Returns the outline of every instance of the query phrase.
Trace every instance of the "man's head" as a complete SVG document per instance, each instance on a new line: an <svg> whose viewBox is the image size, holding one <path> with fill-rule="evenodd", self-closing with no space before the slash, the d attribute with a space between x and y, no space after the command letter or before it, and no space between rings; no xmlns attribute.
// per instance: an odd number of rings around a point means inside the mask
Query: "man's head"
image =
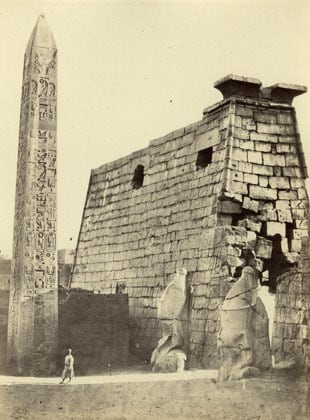
<svg viewBox="0 0 310 420"><path fill-rule="evenodd" d="M72 351L72 349L70 347L68 350L68 354L71 355Z"/></svg>

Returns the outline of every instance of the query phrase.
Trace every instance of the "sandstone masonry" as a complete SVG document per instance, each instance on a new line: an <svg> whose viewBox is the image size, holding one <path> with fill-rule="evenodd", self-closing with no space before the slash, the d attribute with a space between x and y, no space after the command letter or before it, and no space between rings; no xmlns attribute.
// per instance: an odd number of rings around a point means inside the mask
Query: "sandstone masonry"
<svg viewBox="0 0 310 420"><path fill-rule="evenodd" d="M308 234L307 216L308 200L304 182L307 172L292 101L294 97L307 91L303 86L279 84L263 89L259 80L230 75L214 84L223 94L222 101L204 110L202 120L152 141L148 147L116 161L92 170L78 241L73 271L71 287L99 291L106 294L126 292L129 298L129 317L132 349L148 359L161 334L157 312L158 300L167 284L172 280L177 268L186 267L191 289L188 356L190 366L213 367L218 365L216 345L219 328L219 309L232 284L240 277L243 266L252 266L262 282L277 292L277 278L296 266L300 257L301 239ZM278 358L285 357L285 347L277 350Z"/></svg>

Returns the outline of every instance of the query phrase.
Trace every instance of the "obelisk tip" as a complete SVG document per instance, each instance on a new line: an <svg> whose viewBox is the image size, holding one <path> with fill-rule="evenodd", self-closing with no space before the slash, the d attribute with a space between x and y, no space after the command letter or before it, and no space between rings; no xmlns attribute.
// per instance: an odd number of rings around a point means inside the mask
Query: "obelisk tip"
<svg viewBox="0 0 310 420"><path fill-rule="evenodd" d="M55 41L52 33L47 23L45 15L41 13L38 18L36 24L34 28L27 47L27 52L33 47L41 47L53 49L57 49Z"/></svg>

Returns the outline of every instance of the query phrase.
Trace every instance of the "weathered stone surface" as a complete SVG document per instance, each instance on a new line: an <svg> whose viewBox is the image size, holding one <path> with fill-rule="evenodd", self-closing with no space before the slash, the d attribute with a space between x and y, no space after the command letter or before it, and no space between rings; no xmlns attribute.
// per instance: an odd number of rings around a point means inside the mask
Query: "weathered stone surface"
<svg viewBox="0 0 310 420"><path fill-rule="evenodd" d="M255 238L249 229L236 226L241 218L253 218L254 222L272 222L288 224L286 234L280 244L300 240L291 237L295 222L304 220L306 208L305 187L300 168L280 165L295 164L295 159L285 160L285 155L299 154L297 132L293 107L280 107L270 101L270 97L262 95L256 98L240 97L219 103L206 109L200 121L151 142L149 147L93 170L84 212L72 281L75 287L99 290L103 293L115 293L120 283L125 285L129 298L131 340L142 361L147 359L162 335L157 315L158 298L164 285L172 280L176 267L183 266L187 269L193 289L190 326L189 359L192 367L217 367L216 339L219 326L216 314L234 279L245 265L253 266L260 271L264 260L265 266L274 267L279 258L272 256L272 246L264 248L255 256ZM136 166L145 165L144 185L132 191L131 182ZM288 264L298 260L299 252L290 252L287 246L284 262ZM197 154L206 149L207 162L197 170ZM248 152L258 152L253 157L265 156L265 163L248 162ZM259 236L267 235L264 223ZM257 131L258 127L272 134ZM283 120L277 116L286 114Z"/></svg>
<svg viewBox="0 0 310 420"><path fill-rule="evenodd" d="M241 220L238 223L239 226L242 226L249 230L259 233L261 231L262 223L258 221L255 221L249 218L245 218Z"/></svg>
<svg viewBox="0 0 310 420"><path fill-rule="evenodd" d="M261 164L262 162L262 153L257 151L248 151L248 161L257 164Z"/></svg>
<svg viewBox="0 0 310 420"><path fill-rule="evenodd" d="M277 166L284 167L286 163L285 164L285 159L284 155L265 153L263 155L263 161L264 165L271 166Z"/></svg>
<svg viewBox="0 0 310 420"><path fill-rule="evenodd" d="M271 356L270 351L268 329L268 318L264 307L261 301L257 297L258 280L252 267L245 267L240 278L234 285L228 293L220 310L220 329L218 337L218 348L220 360L219 380L238 379L259 374L259 368L269 368Z"/></svg>
<svg viewBox="0 0 310 420"><path fill-rule="evenodd" d="M249 194L251 198L258 200L276 200L277 198L277 191L276 189L266 188L258 186L250 185L249 188L250 188L250 192Z"/></svg>
<svg viewBox="0 0 310 420"><path fill-rule="evenodd" d="M21 375L44 375L51 374L55 368L57 341L57 290L56 255L56 125L57 49L51 32L42 14L38 20L28 44L25 55L21 107L16 192L14 235L9 313L8 338L8 366L11 373Z"/></svg>
<svg viewBox="0 0 310 420"><path fill-rule="evenodd" d="M238 203L234 202L230 200L222 200L219 202L219 206L218 211L221 213L237 214L241 213L241 205Z"/></svg>
<svg viewBox="0 0 310 420"><path fill-rule="evenodd" d="M267 259L271 258L272 250L272 241L266 239L262 237L258 236L257 239L257 243L255 249L256 256L262 258Z"/></svg>
<svg viewBox="0 0 310 420"><path fill-rule="evenodd" d="M184 268L178 270L172 282L167 286L159 303L158 312L159 319L161 319L163 328L163 336L159 341L157 346L153 351L151 359L152 369L155 371L183 371L187 356L186 355L188 320L188 291L186 279L187 270Z"/></svg>
<svg viewBox="0 0 310 420"><path fill-rule="evenodd" d="M258 212L259 206L259 201L253 200L252 200L248 197L244 197L242 206L245 210L246 209L250 210L256 213Z"/></svg>

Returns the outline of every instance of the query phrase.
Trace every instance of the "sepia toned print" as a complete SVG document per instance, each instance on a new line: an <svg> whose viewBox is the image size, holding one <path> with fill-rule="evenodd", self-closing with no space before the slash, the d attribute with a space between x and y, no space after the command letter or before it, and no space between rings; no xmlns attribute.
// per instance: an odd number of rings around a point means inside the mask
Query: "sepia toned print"
<svg viewBox="0 0 310 420"><path fill-rule="evenodd" d="M21 86L19 132L15 158L17 165L12 259L0 252L0 417L22 419L159 419L305 419L309 417L310 263L307 145L299 127L299 98L306 98L307 88L300 77L283 79L281 73L271 83L261 65L262 79L254 67L231 65L226 73L218 66L215 79L206 72L206 85L213 86L218 95L199 106L201 118L192 123L163 125L162 130L169 133L143 143L129 142L113 152L106 137L98 144L90 138L98 134L107 118L90 123L88 111L95 117L98 107L107 113L107 97L100 93L108 80L93 77L110 59L101 60L106 51L111 51L97 31L98 13L104 11L104 20L112 25L135 11L149 22L148 31L158 25L164 30L171 7L180 18L187 9L189 18L200 9L219 16L235 15L241 4L184 3L150 4L97 2L66 2L58 2L71 16L92 17L84 27L85 39L79 38L81 52L96 31L96 48L91 42L86 56L64 53L64 39L74 45L80 22L68 21L61 31L55 15L63 13L46 3L52 25L40 11L25 51ZM64 184L82 147L88 144L85 159L75 166L74 179L64 200ZM134 19L119 27L122 50L121 63L128 52L123 34L144 23ZM71 120L82 130L66 153L66 124ZM197 28L188 20L192 33L174 39L191 42L200 31L201 14L196 14ZM303 23L302 6L298 12L288 2L278 14L280 20L289 11ZM129 79L140 50L132 44L130 48L132 65L124 66ZM91 106L86 92L90 94L95 85L98 96ZM245 2L245 10L263 10L263 4L250 6ZM168 49L173 55L180 48L170 40ZM129 125L125 130L129 139L137 130ZM187 59L182 71L183 77L192 67ZM91 173L82 182L78 175L86 169ZM15 13L15 5L8 7L5 1L3 11ZM170 70L167 66L160 79L163 84ZM124 95L124 104L131 99L130 88ZM62 83L68 69L71 82ZM97 154L96 159L89 159L94 146ZM78 195L84 195L78 214ZM156 48L151 42L148 50L155 54ZM112 93L110 105L117 112L115 105ZM63 106L68 95L71 107ZM127 123L124 114L119 129ZM114 95L124 81L120 78ZM177 96L170 95L171 106ZM93 66L94 50L98 61ZM111 29L106 25L101 34ZM144 28L139 36L144 39Z"/></svg>

